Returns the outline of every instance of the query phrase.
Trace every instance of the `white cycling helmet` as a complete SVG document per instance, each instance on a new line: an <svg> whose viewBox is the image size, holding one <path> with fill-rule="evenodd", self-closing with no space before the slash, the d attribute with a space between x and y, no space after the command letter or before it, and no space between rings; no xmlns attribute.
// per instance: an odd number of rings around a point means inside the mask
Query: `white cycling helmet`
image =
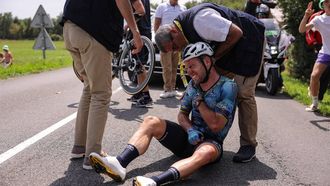
<svg viewBox="0 0 330 186"><path fill-rule="evenodd" d="M9 49L8 45L4 45L2 49L8 51L9 51Z"/></svg>
<svg viewBox="0 0 330 186"><path fill-rule="evenodd" d="M182 56L182 60L184 61L189 60L193 58L198 57L202 55L206 55L211 56L214 54L213 50L207 43L203 42L196 42L198 43L190 44L183 50Z"/></svg>

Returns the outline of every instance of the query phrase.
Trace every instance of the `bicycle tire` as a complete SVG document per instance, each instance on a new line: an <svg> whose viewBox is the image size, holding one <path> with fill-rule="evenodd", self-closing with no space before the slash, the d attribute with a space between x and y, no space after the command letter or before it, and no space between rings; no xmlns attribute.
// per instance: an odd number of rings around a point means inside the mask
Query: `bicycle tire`
<svg viewBox="0 0 330 186"><path fill-rule="evenodd" d="M133 59L131 52L131 47L129 46L133 46L133 40L131 40L128 46L124 47L124 48L120 57L119 64L119 69L118 76L120 84L124 91L128 94L133 95L138 93L142 91L148 84L153 73L153 71L155 64L155 50L153 44L150 39L144 36L141 36L142 42L143 42L143 46L142 50L147 49L147 54L143 57L147 57L147 59L143 65L146 72L146 77L144 81L139 83L135 82L135 77L137 74L136 70L137 72L136 66L138 62L134 57Z"/></svg>

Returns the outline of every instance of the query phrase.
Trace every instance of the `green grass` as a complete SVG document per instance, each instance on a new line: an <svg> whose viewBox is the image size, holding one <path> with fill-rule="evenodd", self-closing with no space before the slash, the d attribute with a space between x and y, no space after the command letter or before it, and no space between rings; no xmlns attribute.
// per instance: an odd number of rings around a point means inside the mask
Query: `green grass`
<svg viewBox="0 0 330 186"><path fill-rule="evenodd" d="M291 96L292 98L305 105L310 105L311 103L311 99L308 95L308 90L307 92L308 84L304 82L301 82L303 81L290 77L287 72L283 73L282 73L284 81L285 88L285 92ZM318 112L322 115L326 116L330 116L330 93L328 90L325 94L322 102L320 102L319 107L320 111Z"/></svg>
<svg viewBox="0 0 330 186"><path fill-rule="evenodd" d="M33 73L37 73L65 67L72 65L72 60L70 55L64 47L64 42L62 41L54 42L55 46L56 46L56 50L46 50L46 59L43 58L42 50L33 50L32 48L34 44L35 40L0 40L1 49L4 44L9 45L10 51L12 52L14 59L13 65L5 69L5 68L0 67L0 79L5 79L9 78Z"/></svg>

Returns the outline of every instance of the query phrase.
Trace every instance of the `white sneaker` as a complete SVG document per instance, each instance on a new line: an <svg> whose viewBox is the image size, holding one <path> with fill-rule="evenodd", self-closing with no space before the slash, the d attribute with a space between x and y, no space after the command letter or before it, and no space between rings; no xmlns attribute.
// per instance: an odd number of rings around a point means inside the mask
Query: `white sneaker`
<svg viewBox="0 0 330 186"><path fill-rule="evenodd" d="M125 179L126 173L126 168L123 168L117 159L113 156L109 156L103 157L98 154L94 152L92 152L89 157L92 166L95 170L98 173L102 173L106 174L116 181L117 182L121 182Z"/></svg>
<svg viewBox="0 0 330 186"><path fill-rule="evenodd" d="M175 91L170 92L172 93L174 97L182 97L183 94L182 93L175 90Z"/></svg>
<svg viewBox="0 0 330 186"><path fill-rule="evenodd" d="M133 181L133 186L157 186L156 182L150 178L145 177L141 176L138 176L134 178Z"/></svg>
<svg viewBox="0 0 330 186"><path fill-rule="evenodd" d="M313 105L308 106L310 107L305 108L305 111L309 112L313 112L318 111L318 107L312 104Z"/></svg>
<svg viewBox="0 0 330 186"><path fill-rule="evenodd" d="M170 98L176 96L171 92L173 91L165 91L160 94L160 98Z"/></svg>

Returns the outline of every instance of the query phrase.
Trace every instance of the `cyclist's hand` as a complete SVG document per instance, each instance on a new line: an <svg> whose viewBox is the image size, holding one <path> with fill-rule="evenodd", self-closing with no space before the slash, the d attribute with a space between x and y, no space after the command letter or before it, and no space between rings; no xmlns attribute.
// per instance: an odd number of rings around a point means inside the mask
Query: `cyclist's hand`
<svg viewBox="0 0 330 186"><path fill-rule="evenodd" d="M195 145L202 141L204 137L203 138L203 133L200 132L200 131L193 129L195 128L191 128L187 130L188 134L188 140L190 144Z"/></svg>
<svg viewBox="0 0 330 186"><path fill-rule="evenodd" d="M143 44L140 33L138 31L134 31L136 32L133 32L134 46L134 50L133 48L132 54L136 54L140 52L142 48Z"/></svg>

